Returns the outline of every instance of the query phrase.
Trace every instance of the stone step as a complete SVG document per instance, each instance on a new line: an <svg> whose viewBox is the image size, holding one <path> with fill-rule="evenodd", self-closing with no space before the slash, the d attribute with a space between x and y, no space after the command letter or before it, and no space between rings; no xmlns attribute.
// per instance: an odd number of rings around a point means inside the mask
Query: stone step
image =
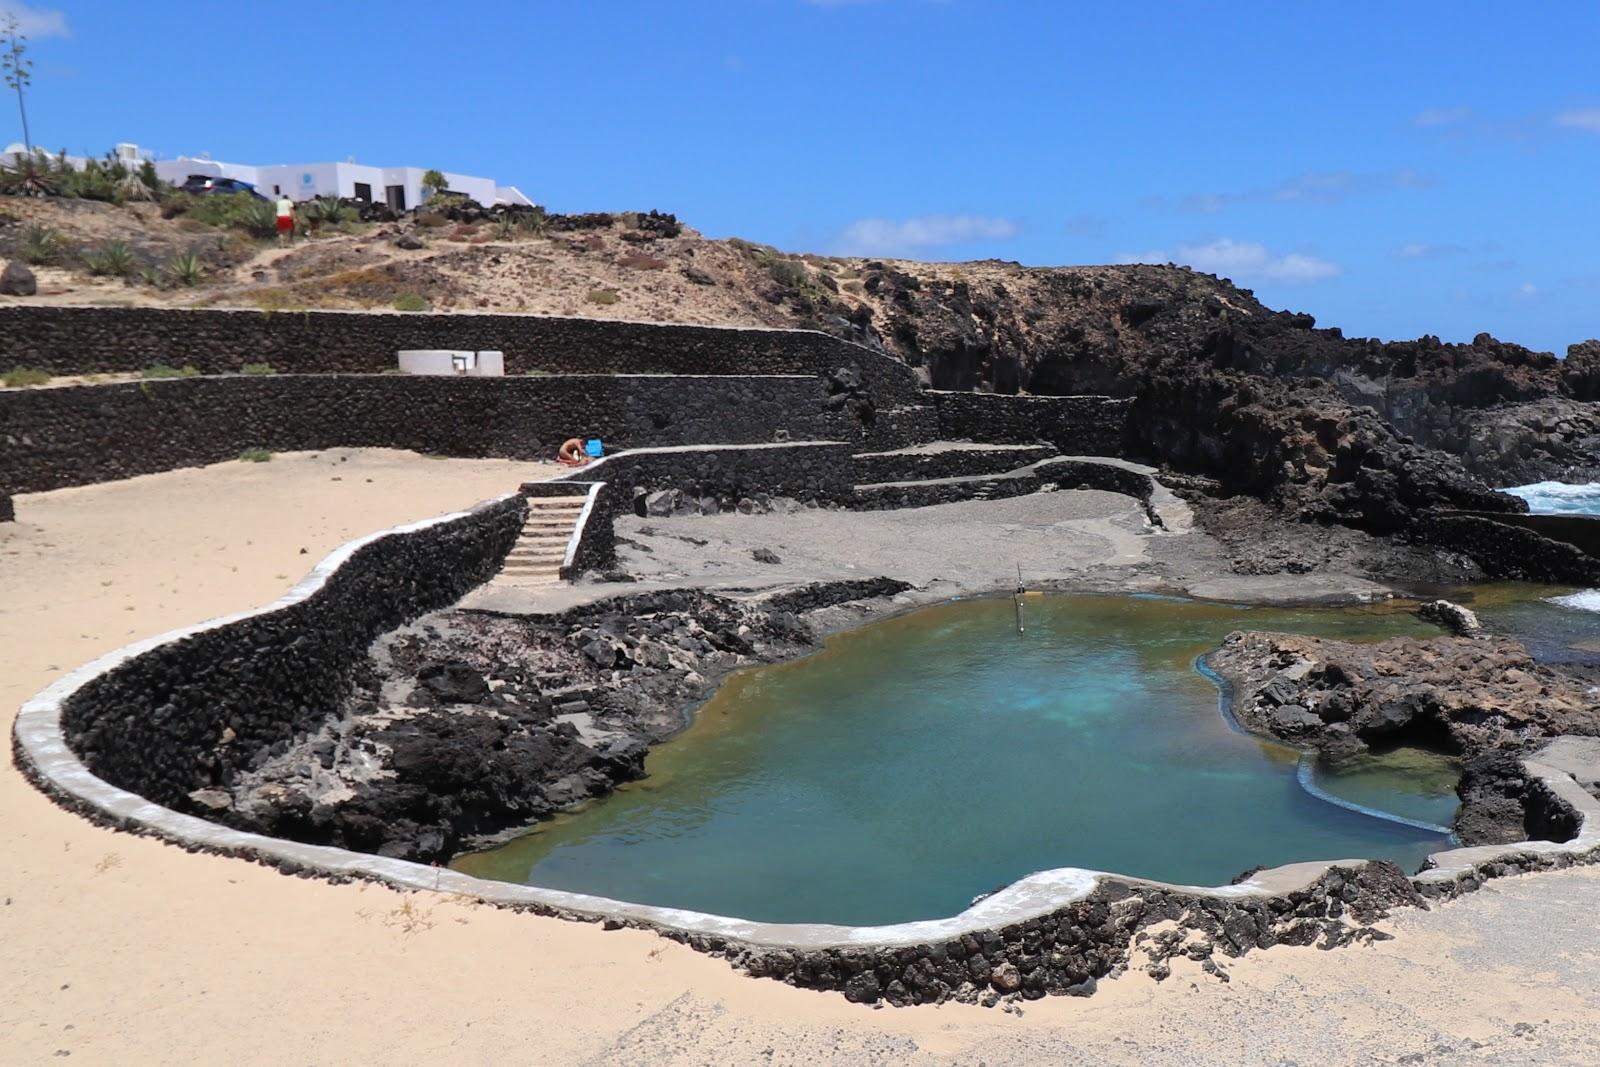
<svg viewBox="0 0 1600 1067"><path fill-rule="evenodd" d="M853 470L856 483L876 484L940 478L998 474L1013 471L1058 455L1057 449L1049 444L1017 445L940 441L891 451L858 453L853 458Z"/></svg>
<svg viewBox="0 0 1600 1067"><path fill-rule="evenodd" d="M558 550L549 552L520 552L514 551L506 557L505 565L549 564L559 568L565 557L565 552Z"/></svg>
<svg viewBox="0 0 1600 1067"><path fill-rule="evenodd" d="M554 575L559 577L559 564L548 562L533 563L529 562L513 562L502 568L501 574L511 576L538 575Z"/></svg>
<svg viewBox="0 0 1600 1067"><path fill-rule="evenodd" d="M581 509L588 498L584 496L575 496L573 497L533 497L527 498L530 510L572 509L576 510Z"/></svg>

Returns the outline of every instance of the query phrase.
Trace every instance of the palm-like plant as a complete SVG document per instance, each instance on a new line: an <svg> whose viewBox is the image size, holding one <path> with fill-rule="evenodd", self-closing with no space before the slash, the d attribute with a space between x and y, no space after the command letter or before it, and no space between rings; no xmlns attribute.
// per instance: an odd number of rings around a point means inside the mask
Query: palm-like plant
<svg viewBox="0 0 1600 1067"><path fill-rule="evenodd" d="M177 283L186 287L192 287L197 284L204 273L204 269L198 257L192 252L184 252L174 257L168 268L168 272Z"/></svg>
<svg viewBox="0 0 1600 1067"><path fill-rule="evenodd" d="M110 240L102 243L98 249L86 255L85 262L91 274L98 276L127 276L135 263L131 248L124 241Z"/></svg>
<svg viewBox="0 0 1600 1067"><path fill-rule="evenodd" d="M9 163L0 164L0 195L51 196L59 192L60 182L50 158L42 152L14 155Z"/></svg>
<svg viewBox="0 0 1600 1067"><path fill-rule="evenodd" d="M35 224L25 227L22 232L19 247L19 253L26 262L32 265L47 265L56 262L61 255L62 245L59 233L51 228Z"/></svg>

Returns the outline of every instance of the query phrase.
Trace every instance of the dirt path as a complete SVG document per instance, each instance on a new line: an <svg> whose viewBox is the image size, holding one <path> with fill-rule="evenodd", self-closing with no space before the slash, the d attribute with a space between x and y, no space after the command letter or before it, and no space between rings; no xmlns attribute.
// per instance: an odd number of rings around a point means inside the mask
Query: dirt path
<svg viewBox="0 0 1600 1067"><path fill-rule="evenodd" d="M100 1064L629 1063L1308 1063L1383 1062L1590 1063L1600 1034L1600 871L1579 871L1501 882L1467 900L1393 921L1394 941L1334 953L1279 948L1233 964L1228 985L1182 971L1160 986L1141 975L1105 984L1094 999L1037 1001L1020 1017L967 1006L871 1011L835 997L744 978L721 963L649 934L508 914L467 902L356 885L333 886L97 828L47 802L6 762L0 783L0 1063ZM271 600L339 542L395 523L440 513L503 492L538 469L530 465L339 451L172 473L18 499L20 523L0 528L0 703L10 710L64 671L136 638Z"/></svg>

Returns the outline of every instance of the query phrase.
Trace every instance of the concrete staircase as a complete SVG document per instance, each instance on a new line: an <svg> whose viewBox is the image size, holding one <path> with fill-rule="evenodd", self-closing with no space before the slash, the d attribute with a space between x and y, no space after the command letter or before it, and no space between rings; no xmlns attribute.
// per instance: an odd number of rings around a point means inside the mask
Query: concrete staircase
<svg viewBox="0 0 1600 1067"><path fill-rule="evenodd" d="M569 542L586 499L583 495L554 497L533 497L528 500L528 514L518 540L508 555L494 583L530 586L552 584L560 581L560 568Z"/></svg>

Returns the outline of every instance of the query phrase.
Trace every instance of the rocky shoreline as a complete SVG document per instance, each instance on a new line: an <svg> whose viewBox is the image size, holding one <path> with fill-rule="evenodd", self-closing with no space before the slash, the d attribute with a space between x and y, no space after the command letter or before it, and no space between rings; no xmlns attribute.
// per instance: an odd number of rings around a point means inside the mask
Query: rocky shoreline
<svg viewBox="0 0 1600 1067"><path fill-rule="evenodd" d="M1282 633L1234 632L1207 659L1208 665L1230 685L1232 716L1248 731L1315 753L1318 759L1337 768L1370 751L1411 743L1455 753L1462 760L1461 801L1453 829L1462 845L1504 844L1528 839L1567 840L1574 829L1567 813L1551 805L1523 768L1522 759L1557 736L1600 736L1600 715L1592 696L1600 671L1593 666L1539 664L1518 640L1484 635L1472 614L1454 605L1423 609L1464 636L1392 639L1369 645Z"/></svg>
<svg viewBox="0 0 1600 1067"><path fill-rule="evenodd" d="M689 714L729 672L816 651L824 629L806 619L831 608L859 619L908 586L888 579L813 584L783 593L742 600L692 589L614 597L557 614L534 617L452 609L424 617L377 640L343 709L312 732L272 748L228 784L194 791L189 799L213 818L240 829L426 863L441 863L644 775L645 752L686 725Z"/></svg>

